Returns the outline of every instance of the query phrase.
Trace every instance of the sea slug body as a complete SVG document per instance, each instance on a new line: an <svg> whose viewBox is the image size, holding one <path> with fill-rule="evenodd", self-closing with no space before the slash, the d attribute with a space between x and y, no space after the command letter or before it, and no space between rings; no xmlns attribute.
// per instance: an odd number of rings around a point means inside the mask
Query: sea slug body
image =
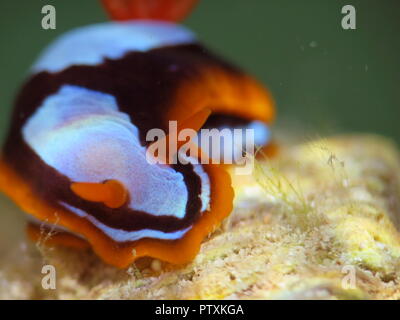
<svg viewBox="0 0 400 320"><path fill-rule="evenodd" d="M57 232L48 243L77 247L90 247L106 262L122 269L140 257L148 256L176 264L186 263L194 258L204 237L216 228L231 211L233 195L229 176L220 165L194 163L165 165L147 163L145 154L149 145L145 134L154 127L168 131L169 121L188 124L195 122L194 116L207 108L210 112L201 127L252 127L262 143L267 143L268 125L274 117L273 103L267 91L254 79L210 52L197 41L193 33L180 25L164 22L138 20L127 22L111 22L79 28L61 36L44 52L33 66L29 77L17 98L9 132L3 148L0 166L0 188L32 217L27 231L34 240L39 236L39 226L54 227Z"/></svg>

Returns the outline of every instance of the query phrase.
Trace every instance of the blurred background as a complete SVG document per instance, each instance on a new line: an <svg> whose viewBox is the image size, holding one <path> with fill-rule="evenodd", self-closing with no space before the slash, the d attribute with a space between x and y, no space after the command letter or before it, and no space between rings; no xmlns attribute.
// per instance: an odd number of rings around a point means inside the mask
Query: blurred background
<svg viewBox="0 0 400 320"><path fill-rule="evenodd" d="M185 22L188 27L194 30L207 45L256 76L269 87L277 102L278 120L276 127L281 131L301 132L298 138L307 139L339 132L372 132L390 137L400 143L400 0L201 0L197 8ZM13 99L25 77L28 69L41 50L60 34L75 27L109 20L97 0L74 1L58 0L36 0L22 1L0 0L0 142L4 138L8 125ZM0 253L23 235L24 218L22 214L15 216L16 208L5 196L0 196L2 220L0 224ZM55 5L57 12L57 30L43 30L41 26L41 8L47 4ZM341 26L341 9L346 3L356 7L357 30L343 30Z"/></svg>
<svg viewBox="0 0 400 320"><path fill-rule="evenodd" d="M400 127L399 123L400 107L400 0L201 0L197 8L185 22L208 46L252 73L270 88L276 100L278 109L278 126L282 131L297 126L316 135L324 135L339 132L370 132L379 133L393 138L400 142ZM24 78L29 67L42 49L58 35L74 27L109 20L97 0L74 1L54 0L7 1L1 0L0 5L0 106L1 110L0 125L0 140L4 137L14 96ZM41 26L41 7L46 4L55 5L57 12L57 30L43 30ZM342 17L341 8L349 3L356 8L357 30L343 30L341 26Z"/></svg>

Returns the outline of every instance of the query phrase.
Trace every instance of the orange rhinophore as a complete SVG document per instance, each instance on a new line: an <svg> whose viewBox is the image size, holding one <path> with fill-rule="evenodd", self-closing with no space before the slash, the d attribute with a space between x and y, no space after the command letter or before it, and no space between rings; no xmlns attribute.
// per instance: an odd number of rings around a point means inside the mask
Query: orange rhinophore
<svg viewBox="0 0 400 320"><path fill-rule="evenodd" d="M170 147L179 132L189 129L200 135L203 130L227 129L233 132L237 129L253 129L255 145L266 146L270 145L270 125L274 117L274 104L268 91L256 80L241 70L210 52L199 42L191 31L180 25L159 20L175 21L183 17L195 1L149 1L143 12L139 10L145 1L103 1L117 19L150 18L158 20L133 20L92 25L68 32L43 52L32 68L29 77L17 97L10 128L2 153L0 164L0 188L31 217L27 232L34 241L42 240L49 245L63 245L76 248L92 248L103 261L120 268L125 268L140 257L151 257L175 264L187 263L195 257L204 238L216 229L232 210L233 194L230 177L222 165L198 161L199 155L208 154L203 144L190 141L177 141L176 150ZM154 145L154 139L148 139L153 129L166 132L162 141L167 142L166 154L162 161L149 161L148 152ZM194 156L179 149L184 144L199 152ZM51 236L41 240L43 230L53 230ZM170 132L170 123L177 123L177 133ZM178 162L168 160L177 155ZM241 153L242 144L236 146Z"/></svg>
<svg viewBox="0 0 400 320"><path fill-rule="evenodd" d="M197 4L198 0L101 0L106 10L112 19L122 21L137 19L148 19L164 21L170 21L175 22L183 20L194 7Z"/></svg>
<svg viewBox="0 0 400 320"><path fill-rule="evenodd" d="M119 182L115 180L109 180L103 183L92 183L76 182L71 184L71 190L77 195L81 198L88 201L99 202L103 202L107 206L111 208L119 208L126 202L127 198L127 191L123 185Z"/></svg>

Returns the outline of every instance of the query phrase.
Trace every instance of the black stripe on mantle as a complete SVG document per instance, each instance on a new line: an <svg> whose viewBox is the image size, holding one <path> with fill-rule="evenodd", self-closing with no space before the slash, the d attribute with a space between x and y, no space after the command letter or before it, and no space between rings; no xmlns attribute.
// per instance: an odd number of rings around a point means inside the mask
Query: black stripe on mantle
<svg viewBox="0 0 400 320"><path fill-rule="evenodd" d="M70 180L43 162L40 158L24 141L21 133L23 125L48 96L56 92L65 84L79 86L113 95L116 99L120 111L129 115L133 124L138 128L142 145L146 145L144 138L148 130L155 128L166 130L163 120L163 115L174 94L183 82L197 76L203 67L214 65L226 68L236 73L236 70L208 52L199 43L154 49L147 52L130 52L120 59L113 60L107 59L101 64L96 66L72 66L62 71L55 73L42 72L32 76L27 82L18 96L12 119L12 124L4 148L4 158L37 193L37 195L57 208L62 201L86 212L109 227L129 231L148 229L170 232L182 230L192 225L201 216L201 180L190 164L185 165L179 164L172 167L183 174L188 193L185 218L181 219L165 216L154 216L145 212L132 210L126 206L116 209L111 209L102 204L86 201L75 195L70 189Z"/></svg>

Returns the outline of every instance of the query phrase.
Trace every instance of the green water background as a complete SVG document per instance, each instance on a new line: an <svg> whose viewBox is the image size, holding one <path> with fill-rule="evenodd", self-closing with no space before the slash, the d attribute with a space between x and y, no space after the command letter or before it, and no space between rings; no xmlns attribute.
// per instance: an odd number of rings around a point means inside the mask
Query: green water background
<svg viewBox="0 0 400 320"><path fill-rule="evenodd" d="M283 130L294 123L318 135L323 135L335 132L371 132L385 135L400 141L400 0L203 0L190 17L185 22L208 46L252 73L270 88L276 100L279 119L291 119L276 123ZM74 27L108 20L97 0L48 0L10 1L0 0L0 140L5 136L13 99L29 67L42 49L58 35ZM57 12L57 30L43 30L41 26L41 7L46 4L55 5ZM343 30L341 26L341 9L346 3L355 6L357 14L357 30Z"/></svg>

